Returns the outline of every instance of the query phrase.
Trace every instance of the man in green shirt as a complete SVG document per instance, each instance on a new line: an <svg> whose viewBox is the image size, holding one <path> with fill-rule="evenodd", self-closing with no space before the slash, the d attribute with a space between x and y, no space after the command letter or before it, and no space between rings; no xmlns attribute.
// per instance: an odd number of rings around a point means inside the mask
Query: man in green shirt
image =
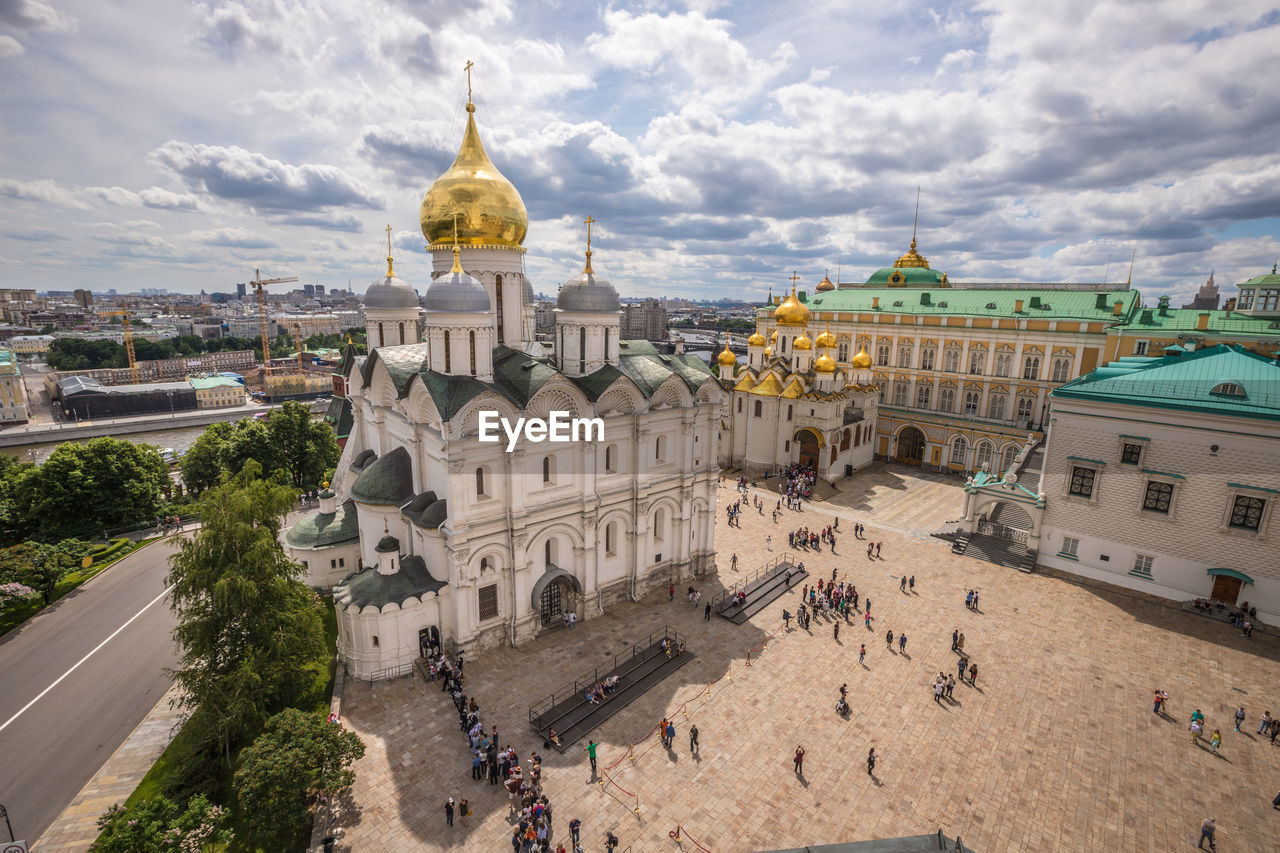
<svg viewBox="0 0 1280 853"><path fill-rule="evenodd" d="M597 774L596 753L598 743L593 740L589 740L588 744L584 747L589 757L593 778Z"/></svg>

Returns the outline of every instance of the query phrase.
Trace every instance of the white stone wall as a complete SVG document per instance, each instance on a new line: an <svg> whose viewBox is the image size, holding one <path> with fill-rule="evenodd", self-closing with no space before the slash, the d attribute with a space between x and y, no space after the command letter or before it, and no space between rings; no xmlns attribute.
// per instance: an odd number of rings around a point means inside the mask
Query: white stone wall
<svg viewBox="0 0 1280 853"><path fill-rule="evenodd" d="M1054 405L1044 464L1043 487L1047 502L1039 563L1178 600L1208 596L1214 584L1207 568L1235 569L1253 578L1257 586L1244 586L1239 598L1258 608L1261 620L1280 625L1280 515L1273 511L1280 502L1280 424L1271 421L1060 399ZM1259 533L1229 527L1230 510L1236 493L1266 499L1262 529ZM1174 484L1173 502L1167 515L1142 509L1148 480ZM1088 499L1068 493L1072 466L1096 468L1093 497ZM1137 465L1121 463L1122 443L1144 447ZM1139 553L1153 558L1150 579L1132 573ZM1075 561L1062 554L1064 536L1079 540Z"/></svg>
<svg viewBox="0 0 1280 853"><path fill-rule="evenodd" d="M289 558L305 565L306 573L303 579L308 586L327 591L348 575L359 570L361 566L359 541L354 541L340 545L323 548L296 548L285 543L284 548Z"/></svg>

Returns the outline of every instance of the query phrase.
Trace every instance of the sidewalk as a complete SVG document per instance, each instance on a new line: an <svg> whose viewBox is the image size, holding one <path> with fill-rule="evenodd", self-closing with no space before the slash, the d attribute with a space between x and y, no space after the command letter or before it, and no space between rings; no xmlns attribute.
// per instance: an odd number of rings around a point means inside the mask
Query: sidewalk
<svg viewBox="0 0 1280 853"><path fill-rule="evenodd" d="M84 853L98 836L97 820L112 804L124 802L151 768L175 735L183 719L183 712L170 704L180 693L176 684L165 695L31 848L39 853Z"/></svg>

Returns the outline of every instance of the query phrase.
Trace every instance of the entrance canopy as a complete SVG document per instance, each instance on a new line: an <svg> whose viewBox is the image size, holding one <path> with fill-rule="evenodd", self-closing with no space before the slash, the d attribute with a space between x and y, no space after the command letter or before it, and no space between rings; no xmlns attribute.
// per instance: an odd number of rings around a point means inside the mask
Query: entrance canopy
<svg viewBox="0 0 1280 853"><path fill-rule="evenodd" d="M580 582L573 574L551 563L546 571L533 585L531 597L531 605L536 612L539 608L542 594L549 584L563 578L567 579L575 592L582 595L582 588Z"/></svg>
<svg viewBox="0 0 1280 853"><path fill-rule="evenodd" d="M816 441L819 448L826 447L825 437L818 431L811 428L800 428L793 434L793 440L803 443L806 434Z"/></svg>
<svg viewBox="0 0 1280 853"><path fill-rule="evenodd" d="M1225 576L1237 579L1246 584L1254 585L1253 579L1247 575L1236 570L1224 568L1209 568L1206 573L1212 576Z"/></svg>

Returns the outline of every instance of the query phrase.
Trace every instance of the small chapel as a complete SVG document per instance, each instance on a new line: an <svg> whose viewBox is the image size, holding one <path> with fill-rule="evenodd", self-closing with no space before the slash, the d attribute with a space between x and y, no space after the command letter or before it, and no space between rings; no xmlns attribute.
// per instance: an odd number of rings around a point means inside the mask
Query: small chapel
<svg viewBox="0 0 1280 853"><path fill-rule="evenodd" d="M371 284L364 297L368 356L345 355L335 380L335 396L329 416L344 448L333 481L320 497L319 508L286 531L284 545L313 587L331 592L339 624L338 651L350 674L361 679L389 678L407 671L427 646L463 651L519 642L564 625L569 613L588 620L615 602L637 599L651 589L700 575L713 565L719 429L725 392L707 364L695 355L663 353L649 342L622 340L618 290L593 270L589 219L584 269L563 283L557 298L553 353L535 341L533 291L523 269L528 215L519 191L490 161L477 130L475 106L468 96L466 125L457 158L425 194L419 220L434 269L422 297L395 271L389 243L386 273ZM603 438L573 443L534 442L525 434L514 447L479 440L482 411L508 419L549 418L552 412L603 420Z"/></svg>
<svg viewBox="0 0 1280 853"><path fill-rule="evenodd" d="M725 469L739 469L751 476L767 475L793 465L813 470L817 476L830 482L872 463L879 391L872 381L872 360L864 350L854 355L848 368L841 367L830 353L838 344L829 328L814 336L810 330L814 323L812 312L796 294L797 275L792 276L792 293L776 302L772 297L763 314L777 323L767 340L758 329L748 340L747 364L739 364L727 344L717 357L720 383L725 392L719 462ZM819 293L836 288L826 275L816 288Z"/></svg>

